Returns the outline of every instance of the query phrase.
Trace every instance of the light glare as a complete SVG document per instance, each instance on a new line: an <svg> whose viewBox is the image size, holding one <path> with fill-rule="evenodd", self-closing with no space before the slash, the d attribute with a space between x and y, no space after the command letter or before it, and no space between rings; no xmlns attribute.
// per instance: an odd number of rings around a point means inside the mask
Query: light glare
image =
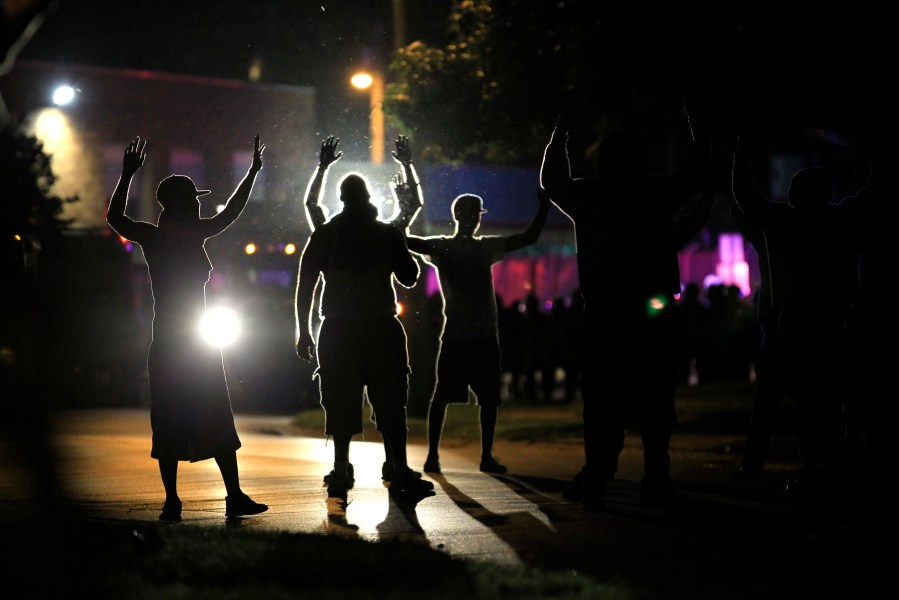
<svg viewBox="0 0 899 600"><path fill-rule="evenodd" d="M240 334L240 323L235 313L228 309L223 307L218 307L207 310L200 323L200 334L204 341L212 346L223 347L231 346L238 338Z"/></svg>
<svg viewBox="0 0 899 600"><path fill-rule="evenodd" d="M53 103L58 106L68 105L75 98L75 89L67 85L63 85L56 88L53 93L52 98Z"/></svg>
<svg viewBox="0 0 899 600"><path fill-rule="evenodd" d="M358 73L353 75L350 81L352 85L358 89L362 90L367 89L373 84L373 78L370 74L366 73Z"/></svg>

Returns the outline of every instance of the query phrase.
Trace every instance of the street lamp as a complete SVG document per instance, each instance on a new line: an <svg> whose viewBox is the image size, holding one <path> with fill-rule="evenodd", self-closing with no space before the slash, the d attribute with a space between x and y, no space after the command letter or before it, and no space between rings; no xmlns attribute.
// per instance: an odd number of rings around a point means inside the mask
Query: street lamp
<svg viewBox="0 0 899 600"><path fill-rule="evenodd" d="M362 90L369 90L371 153L371 162L375 164L382 164L384 160L384 118L382 105L383 101L384 83L380 75L376 73L358 72L351 77L350 82L353 87Z"/></svg>

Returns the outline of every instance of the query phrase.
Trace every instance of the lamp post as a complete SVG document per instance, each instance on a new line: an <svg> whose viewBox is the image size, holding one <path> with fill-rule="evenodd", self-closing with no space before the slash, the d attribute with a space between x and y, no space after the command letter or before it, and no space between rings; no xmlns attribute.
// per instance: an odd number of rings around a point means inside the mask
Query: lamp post
<svg viewBox="0 0 899 600"><path fill-rule="evenodd" d="M378 73L358 72L352 76L350 82L353 87L362 90L369 90L369 104L370 112L369 116L371 145L371 162L375 164L382 164L384 160L384 117L382 108L384 88L384 81Z"/></svg>

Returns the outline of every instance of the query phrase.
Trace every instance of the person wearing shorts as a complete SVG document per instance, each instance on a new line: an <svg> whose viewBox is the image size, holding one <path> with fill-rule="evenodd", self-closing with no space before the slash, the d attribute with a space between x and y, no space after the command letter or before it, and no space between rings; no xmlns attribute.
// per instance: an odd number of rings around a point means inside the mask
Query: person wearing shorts
<svg viewBox="0 0 899 600"><path fill-rule="evenodd" d="M389 454L391 491L428 495L433 489L433 483L422 479L408 466L406 450L407 438L406 405L408 393L409 365L405 331L397 315L397 298L392 279L407 287L415 285L420 273L419 266L407 248L403 234L391 225L377 221L378 210L371 202L366 180L356 172L342 177L339 187L343 210L314 231L307 241L300 261L296 297L297 354L303 361L319 363L314 376L319 379L321 404L326 414L325 434L334 438L334 468L326 478L329 497L346 498L347 491L354 486L354 473L348 458L352 436L362 432L362 409L366 391ZM312 314L313 298L319 285L323 286L319 308L321 323L317 342L313 339Z"/></svg>
<svg viewBox="0 0 899 600"><path fill-rule="evenodd" d="M423 256L437 271L442 295L444 319L436 370L437 377L428 412L428 454L424 467L426 473L440 473L439 445L449 403L468 403L470 389L479 408L482 447L480 471L501 474L508 470L492 455L498 411L500 404L501 358L498 328L498 312L492 274L492 265L502 260L504 253L516 250L536 242L545 223L550 202L541 189L538 194L540 203L536 217L525 232L509 236L476 236L484 211L482 197L472 194L462 194L453 201L452 210L456 226L455 235L422 237L407 234L407 244L410 250Z"/></svg>

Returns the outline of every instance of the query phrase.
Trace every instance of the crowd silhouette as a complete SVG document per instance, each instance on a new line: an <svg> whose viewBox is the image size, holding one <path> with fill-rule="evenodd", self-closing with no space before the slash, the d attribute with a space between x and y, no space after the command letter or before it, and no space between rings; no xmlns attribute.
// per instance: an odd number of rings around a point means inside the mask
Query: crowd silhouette
<svg viewBox="0 0 899 600"><path fill-rule="evenodd" d="M899 410L885 395L892 366L895 319L891 304L891 273L895 251L889 242L897 155L882 132L873 132L864 140L869 178L856 193L838 199L831 173L817 165L793 172L786 204L770 200L756 184L757 122L704 109L687 112L684 154L673 173L659 176L648 169L646 133L622 126L601 139L591 177L575 176L567 147L575 121L566 109L559 113L542 158L535 216L525 231L511 235L479 235L485 200L474 192L460 193L452 203L453 235L418 236L409 230L425 204L408 137L399 134L392 157L401 168L390 183L399 209L387 222L379 221L366 178L355 172L344 175L336 186L343 210L330 216L322 203L329 168L343 156L336 135L321 141L318 164L308 184L303 206L311 233L300 258L296 284L296 353L313 366L325 419L324 435L334 438L334 468L323 477L330 497L346 499L356 480L350 456L351 439L362 432L362 408L367 401L385 449L381 475L392 491L422 498L433 494L433 484L409 466L406 447L411 368L407 332L398 312L396 284L406 289L419 285L422 261L436 270L440 298L421 299L422 326L437 336L427 401L428 452L424 473L440 474L440 442L450 403L477 404L481 438L481 472L503 475L508 469L492 454L500 405L583 402L583 464L561 495L591 511L602 511L629 428L635 424L644 448L640 501L648 505L679 502L679 490L671 475L669 449L677 420L675 401L679 386L726 382L755 383L740 465L730 476L751 481L762 479L779 409L786 402L793 404L799 469L787 492L841 497L859 490L895 492L899 476L891 427ZM205 286L212 268L204 241L225 231L246 207L265 150L256 136L251 167L219 215L199 219L197 197L208 193L184 175L170 175L159 184L156 197L163 210L156 225L125 216L130 182L146 158L146 141L136 137L125 150L122 173L110 200L107 221L116 232L142 246L152 281L154 318L148 359L153 437L151 457L158 461L166 499L159 520L179 522L182 508L177 492L178 462L216 459L227 491L226 516L257 514L268 509L240 490L236 454L239 446L220 351L194 342L189 324L205 310ZM580 288L568 297L502 299L494 288L491 269L505 254L536 243L553 205L569 218L574 230ZM705 227L719 198L758 258L759 286L747 297L736 284L681 281L678 253Z"/></svg>

